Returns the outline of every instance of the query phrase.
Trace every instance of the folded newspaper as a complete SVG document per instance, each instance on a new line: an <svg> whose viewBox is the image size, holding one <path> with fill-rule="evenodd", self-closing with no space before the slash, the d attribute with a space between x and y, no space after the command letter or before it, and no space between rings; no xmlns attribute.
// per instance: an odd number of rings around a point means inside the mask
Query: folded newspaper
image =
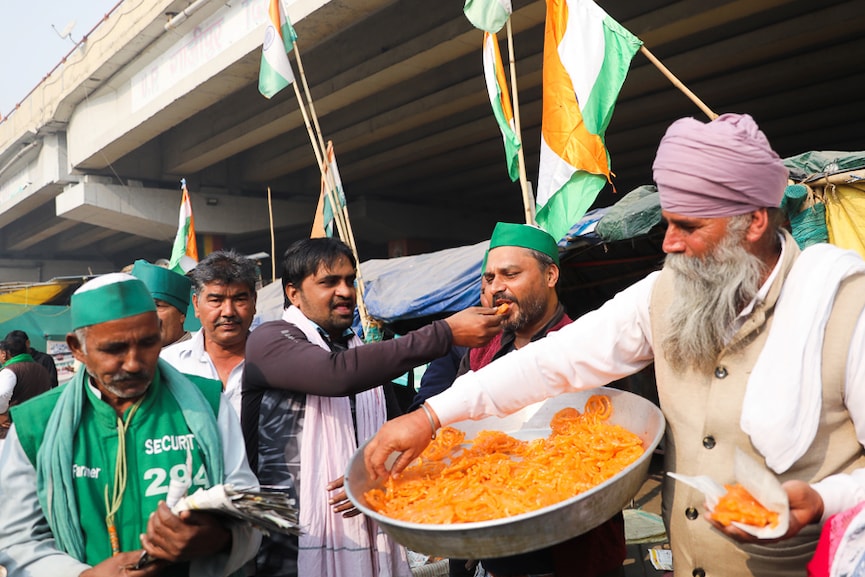
<svg viewBox="0 0 865 577"><path fill-rule="evenodd" d="M176 497L184 494L188 487L181 483L169 487L169 494L166 500L173 513L178 514L184 511L202 511L224 515L247 523L267 534L278 533L300 535L302 531L299 525L296 503L284 487L264 486L258 489L237 489L230 485L219 484L208 489L200 489L188 496ZM145 551L134 568L139 570L154 560Z"/></svg>
<svg viewBox="0 0 865 577"><path fill-rule="evenodd" d="M207 489L200 489L191 495L181 498L171 509L176 514L188 510L205 511L229 516L246 522L268 534L273 532L298 535L302 533L298 521L298 515L294 499L290 497L284 488L264 486L257 490L237 489L230 485L221 484Z"/></svg>

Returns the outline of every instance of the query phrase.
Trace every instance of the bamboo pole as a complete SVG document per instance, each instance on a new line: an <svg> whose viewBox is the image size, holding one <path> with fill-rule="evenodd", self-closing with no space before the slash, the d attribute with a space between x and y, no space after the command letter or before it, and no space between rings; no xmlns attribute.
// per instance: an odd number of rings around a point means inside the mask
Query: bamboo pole
<svg viewBox="0 0 865 577"><path fill-rule="evenodd" d="M338 227L340 239L350 247L357 260L357 255L349 239L351 235L349 228L345 220L345 215L340 207L344 206L339 197L339 190L337 189L334 172L331 167L330 158L327 148L322 148L321 153L323 160L323 165L321 171L322 180L325 188L324 192L332 211L334 221L342 225ZM312 141L313 135L310 133L311 144L315 147Z"/></svg>
<svg viewBox="0 0 865 577"><path fill-rule="evenodd" d="M358 296L357 303L361 321L365 327L369 325L369 316L364 302L365 291L359 256L349 218L347 206L340 203L336 189L335 178L331 169L322 173L326 186L329 190L328 197L331 201L331 205L335 219L339 218L345 231L345 236L341 235L342 239L351 249L356 261L356 279L358 290ZM329 167L329 160L323 136L312 99L297 43L293 41L293 48L306 98L319 145L326 162ZM298 92L298 99L300 104L300 98ZM299 90L295 87L296 93Z"/></svg>
<svg viewBox="0 0 865 577"><path fill-rule="evenodd" d="M314 135L308 114L296 82L292 82L293 87L309 138L327 191L327 199L330 203L340 237L351 249L353 242L349 244L346 240L350 234L348 227L343 218L347 213L341 210L332 171L328 170L329 164L326 150L320 151ZM363 289L361 288L358 293L357 305L362 324L365 328L370 325L369 317L363 299ZM356 249L352 249L356 262L356 269L358 285L362 286L362 279L360 271L360 265L357 254Z"/></svg>
<svg viewBox="0 0 865 577"><path fill-rule="evenodd" d="M268 186L267 190L268 202L269 218L271 242L272 283L275 281L276 260L275 249L275 236L273 220L273 213L272 202L271 187Z"/></svg>
<svg viewBox="0 0 865 577"><path fill-rule="evenodd" d="M711 121L719 116L713 111L689 89L656 57L643 45L640 50L672 83L672 84L678 88L708 116Z"/></svg>
<svg viewBox="0 0 865 577"><path fill-rule="evenodd" d="M316 143L316 141L305 106L296 82L291 82L294 90L310 140L320 171L322 178L327 180L326 159L322 160L322 155ZM325 186L328 190L328 199L331 203L334 214L334 218L340 238L344 240L347 234L342 221L342 212L337 208L339 205L338 199L333 199L334 191L332 186Z"/></svg>
<svg viewBox="0 0 865 577"><path fill-rule="evenodd" d="M306 99L319 144L321 150L326 152L327 148L325 143L309 88L299 49L295 40L293 47ZM348 215L347 206L343 205L343 218L346 223L346 227L349 232L347 242L351 249L359 266L359 259L354 237L350 224ZM335 180L331 173L331 180L327 183L335 189Z"/></svg>
<svg viewBox="0 0 865 577"><path fill-rule="evenodd" d="M510 16L506 21L508 46L509 64L511 80L512 102L514 117L515 131L516 135L520 142L520 146L518 150L518 157L519 175L525 214L526 224L532 225L536 224L535 219L534 200L529 190L526 173L522 141L518 94L513 43L513 36Z"/></svg>
<svg viewBox="0 0 865 577"><path fill-rule="evenodd" d="M327 148L325 143L309 88L299 49L295 40L293 47L306 99L320 148L326 156L326 152ZM348 218L347 207L343 206L344 212L343 218L347 224L346 228L349 230L349 234L348 239L344 239L352 250L359 265L359 260L355 242ZM332 175L328 185L332 184L335 188L335 182Z"/></svg>

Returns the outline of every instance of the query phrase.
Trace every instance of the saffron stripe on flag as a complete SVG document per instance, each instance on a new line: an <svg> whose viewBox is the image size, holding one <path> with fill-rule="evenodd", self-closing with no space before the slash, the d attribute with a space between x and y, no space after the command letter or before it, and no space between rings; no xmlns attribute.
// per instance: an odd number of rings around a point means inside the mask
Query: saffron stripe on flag
<svg viewBox="0 0 865 577"><path fill-rule="evenodd" d="M537 197L537 222L557 239L561 238L573 224L583 216L610 177L609 155L604 142L604 133L611 119L616 99L626 76L631 60L642 43L590 0L548 0L544 50L542 142ZM600 177L587 179L582 173Z"/></svg>

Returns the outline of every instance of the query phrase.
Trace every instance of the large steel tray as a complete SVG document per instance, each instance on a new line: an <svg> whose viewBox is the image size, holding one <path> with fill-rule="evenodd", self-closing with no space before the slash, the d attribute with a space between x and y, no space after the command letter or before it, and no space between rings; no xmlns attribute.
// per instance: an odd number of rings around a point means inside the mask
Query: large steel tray
<svg viewBox="0 0 865 577"><path fill-rule="evenodd" d="M382 480L370 479L364 464L362 446L354 455L348 465L345 477L346 494L359 510L379 523L386 533L411 550L435 556L473 559L499 557L535 550L561 542L594 528L624 508L637 492L647 477L651 455L663 436L665 424L661 411L649 401L632 393L606 388L596 390L564 394L533 405L504 418L491 417L480 421L466 421L453 425L467 432L467 438L472 438L479 430L501 430L521 439L531 439L549 435L549 421L558 410L567 407L574 407L581 411L590 395L602 393L609 396L614 407L610 423L621 425L641 437L645 451L639 459L615 476L590 490L554 505L528 513L484 522L434 525L407 522L386 517L372 510L364 499L364 493L371 488L381 486Z"/></svg>

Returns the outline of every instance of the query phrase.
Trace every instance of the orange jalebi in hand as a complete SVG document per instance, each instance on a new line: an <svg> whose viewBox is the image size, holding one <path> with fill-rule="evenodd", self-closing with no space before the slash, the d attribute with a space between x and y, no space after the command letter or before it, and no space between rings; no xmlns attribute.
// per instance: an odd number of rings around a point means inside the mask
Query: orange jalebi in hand
<svg viewBox="0 0 865 577"><path fill-rule="evenodd" d="M777 526L778 520L778 513L769 510L761 504L740 484L726 485L727 493L719 499L718 503L710 515L712 519L716 520L724 526L729 526L733 521L756 527Z"/></svg>

